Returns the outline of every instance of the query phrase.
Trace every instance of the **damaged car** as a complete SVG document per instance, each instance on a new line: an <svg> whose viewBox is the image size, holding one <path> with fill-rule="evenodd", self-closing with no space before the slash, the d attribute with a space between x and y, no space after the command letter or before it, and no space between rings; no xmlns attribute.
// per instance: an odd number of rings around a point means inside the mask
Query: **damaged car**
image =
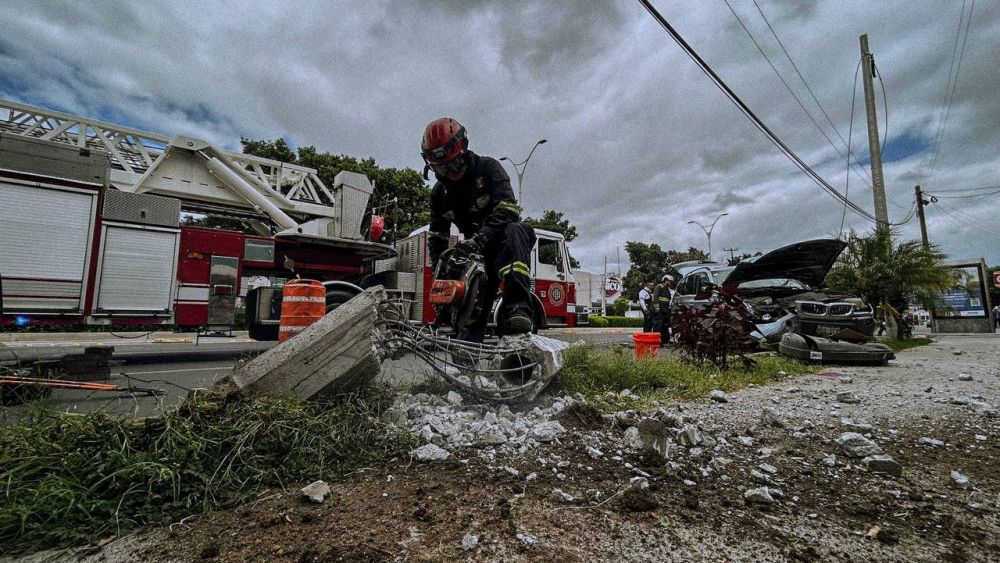
<svg viewBox="0 0 1000 563"><path fill-rule="evenodd" d="M733 266L716 263L691 263L675 264L674 269L683 276L671 301L671 309L708 304L710 292L704 291L714 285L736 287L740 296L752 314L756 329L751 335L760 345L777 346L785 333L792 333L815 337L828 337L851 341L870 340L875 330L874 311L870 304L858 296L823 289L823 280L847 245L844 241L830 239L817 239L792 244Z"/></svg>

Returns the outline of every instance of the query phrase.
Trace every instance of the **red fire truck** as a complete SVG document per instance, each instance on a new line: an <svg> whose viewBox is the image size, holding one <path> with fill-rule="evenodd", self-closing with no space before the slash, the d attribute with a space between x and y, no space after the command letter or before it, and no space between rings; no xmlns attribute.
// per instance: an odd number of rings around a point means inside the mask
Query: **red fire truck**
<svg viewBox="0 0 1000 563"><path fill-rule="evenodd" d="M430 276L425 233L416 233L392 245L381 239L380 217L372 217L368 205L374 186L364 175L342 170L328 188L313 169L221 149L199 139L181 136L168 137L0 99L0 325L6 329L35 324L162 325L210 331L231 330L237 308L244 300L252 338L277 339L281 285L294 276L322 280L327 289L327 306L332 309L371 285L380 284L412 304L409 313L413 322L433 322L433 309L427 303ZM537 326L573 326L577 323L573 282L564 241L559 234L539 231L532 261ZM237 218L253 228L255 234L182 225L185 213Z"/></svg>

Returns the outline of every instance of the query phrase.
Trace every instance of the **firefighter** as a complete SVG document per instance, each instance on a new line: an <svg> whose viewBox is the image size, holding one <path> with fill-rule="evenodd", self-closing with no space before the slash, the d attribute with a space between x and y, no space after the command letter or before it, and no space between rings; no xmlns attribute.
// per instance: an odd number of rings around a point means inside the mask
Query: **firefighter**
<svg viewBox="0 0 1000 563"><path fill-rule="evenodd" d="M654 327L654 316L652 296L652 291L654 285L652 281L646 281L643 286L638 295L638 300L643 316L643 332L652 332Z"/></svg>
<svg viewBox="0 0 1000 563"><path fill-rule="evenodd" d="M479 155L468 149L466 129L454 119L446 117L429 122L425 130L421 145L421 154L425 162L425 177L429 169L434 171L437 181L432 189L428 246L431 259L435 265L449 244L451 224L455 225L465 238L456 247L459 252L482 254L488 274L486 295L495 296L502 281L504 286L500 323L505 334L525 333L531 331L533 314L531 303L529 258L536 239L533 228L520 220L521 210L514 196L508 175L496 159ZM487 302L477 320L457 335L459 339L472 342L483 342L491 306Z"/></svg>
<svg viewBox="0 0 1000 563"><path fill-rule="evenodd" d="M655 286L652 296L652 300L654 313L654 328L661 333L661 346L667 345L670 341L671 314L670 307L671 298L673 294L672 286L675 278L671 275L667 274L661 277L661 282Z"/></svg>

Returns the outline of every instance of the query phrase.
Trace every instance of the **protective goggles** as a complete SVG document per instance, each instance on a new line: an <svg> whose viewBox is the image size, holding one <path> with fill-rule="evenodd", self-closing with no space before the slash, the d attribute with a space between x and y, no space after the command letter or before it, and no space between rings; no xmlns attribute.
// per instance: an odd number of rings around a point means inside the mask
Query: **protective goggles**
<svg viewBox="0 0 1000 563"><path fill-rule="evenodd" d="M452 177L456 176L464 172L466 165L465 159L461 155L448 162L437 165L430 165L431 169L439 176Z"/></svg>
<svg viewBox="0 0 1000 563"><path fill-rule="evenodd" d="M433 166L433 161L439 161L447 157L453 150L457 144L462 142L465 134L465 128L463 127L446 143L439 147L431 149L422 149L421 154L425 161Z"/></svg>

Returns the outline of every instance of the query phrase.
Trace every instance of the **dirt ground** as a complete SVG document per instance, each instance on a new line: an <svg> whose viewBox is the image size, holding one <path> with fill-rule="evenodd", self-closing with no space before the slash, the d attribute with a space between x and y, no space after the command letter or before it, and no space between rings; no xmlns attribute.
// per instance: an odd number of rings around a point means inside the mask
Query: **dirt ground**
<svg viewBox="0 0 1000 563"><path fill-rule="evenodd" d="M1000 358L1000 336L940 336L934 344L902 352L888 367L832 367L817 375L793 376L777 384L730 393L725 404L709 400L663 405L661 412L601 414L586 406L574 405L559 415L566 432L560 440L517 457L489 459L473 449L455 452L449 460L423 463L405 460L359 471L343 482L331 483L332 492L321 505L304 502L296 486L262 493L257 501L232 510L190 517L166 527L145 530L82 553L57 555L47 560L88 561L396 561L487 560L510 561L1000 561ZM902 475L878 474L845 453L836 439L851 428L865 434L900 465ZM648 446L668 425L663 420L698 428L706 440L701 444L666 448L668 457ZM776 501L768 504L748 503L743 493L766 482ZM626 428L638 427L643 444L630 443ZM953 470L969 478L967 487L953 482ZM928 446L926 438L942 441Z"/></svg>

